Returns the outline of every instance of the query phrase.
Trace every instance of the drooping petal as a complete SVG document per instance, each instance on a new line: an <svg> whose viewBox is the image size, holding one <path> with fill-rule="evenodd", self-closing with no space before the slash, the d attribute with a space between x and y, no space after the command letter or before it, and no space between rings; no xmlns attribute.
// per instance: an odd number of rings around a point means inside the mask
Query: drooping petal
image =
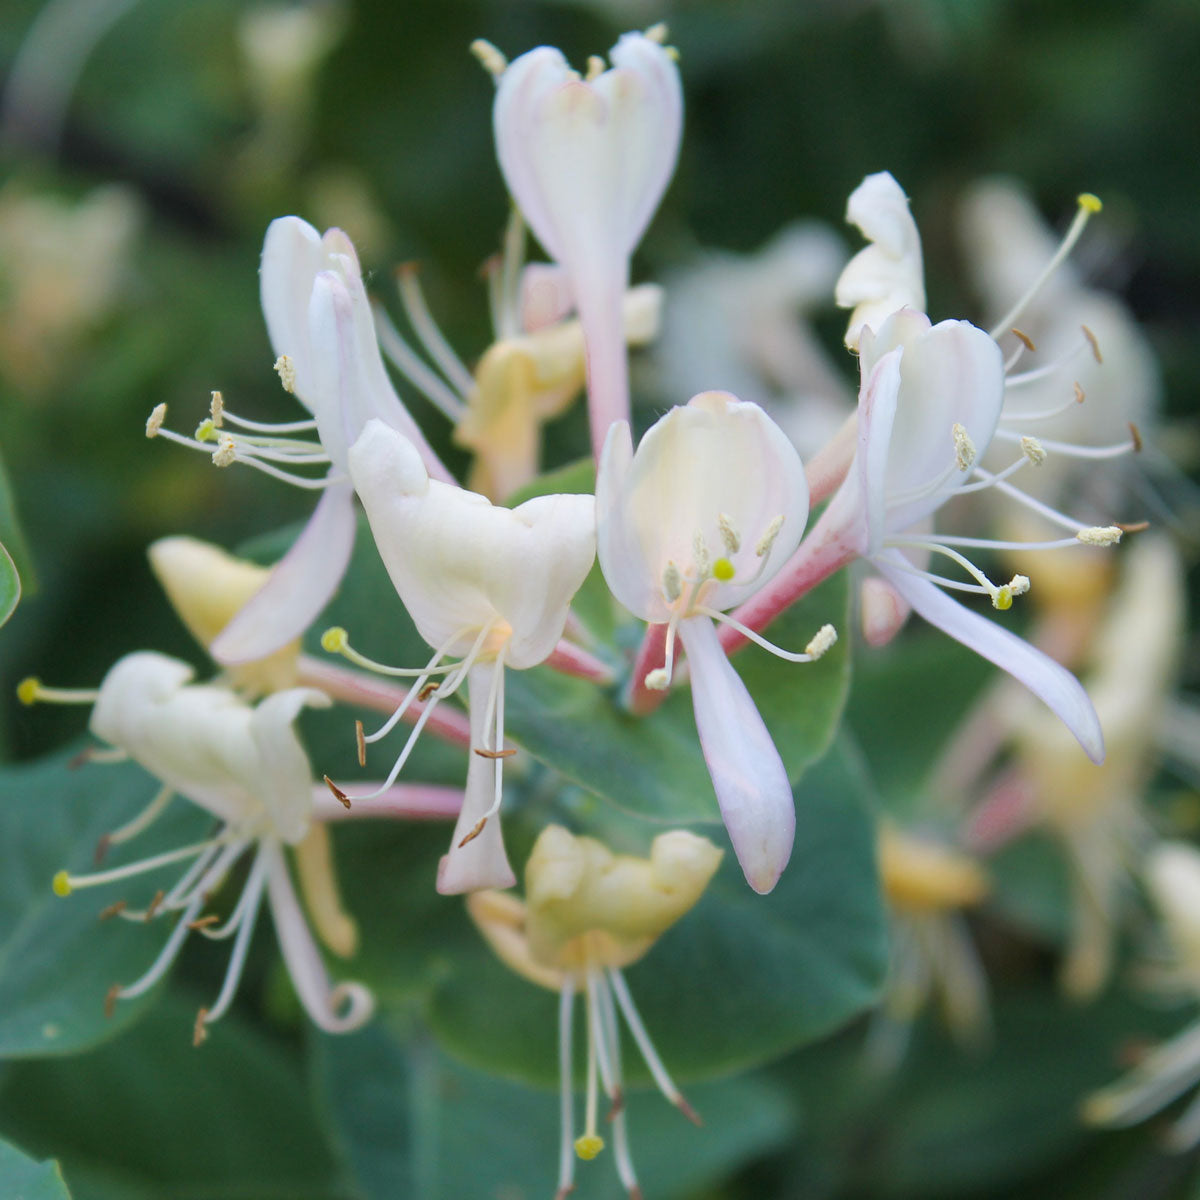
<svg viewBox="0 0 1200 1200"><path fill-rule="evenodd" d="M295 893L282 849L276 842L264 841L261 853L268 858L268 894L279 944L297 995L309 1016L318 1027L329 1033L346 1033L361 1027L374 1012L374 996L360 983L342 982L332 988L319 951L312 937Z"/></svg>
<svg viewBox="0 0 1200 1200"><path fill-rule="evenodd" d="M729 836L748 883L759 893L771 892L790 857L795 831L795 812L791 787L778 752L747 689L725 655L712 622L703 616L682 621L678 629L690 664L694 712L701 745Z"/></svg>
<svg viewBox="0 0 1200 1200"><path fill-rule="evenodd" d="M1102 763L1105 755L1103 734L1093 705L1080 683L1069 671L1024 640L987 618L966 608L945 594L932 583L909 573L898 550L885 550L872 558L873 564L921 617L1016 678L1053 710L1070 730L1093 762Z"/></svg>
<svg viewBox="0 0 1200 1200"><path fill-rule="evenodd" d="M926 308L920 235L910 212L907 197L889 172L880 172L866 177L849 197L845 219L858 227L871 244L857 253L846 266L835 287L835 297L839 306L853 308L845 338L847 347L857 350L864 327L875 329L890 315L905 307L922 312Z"/></svg>
<svg viewBox="0 0 1200 1200"><path fill-rule="evenodd" d="M468 679L472 745L462 807L452 836L450 850L439 862L436 890L443 894L456 894L487 888L509 888L517 882L504 849L499 813L491 815L478 835L464 845L460 845L494 803L496 773L501 760L477 754L474 750L489 748L498 750L487 723L487 706L496 671L504 669L492 663L481 663L472 667ZM497 685L503 687L502 678Z"/></svg>
<svg viewBox="0 0 1200 1200"><path fill-rule="evenodd" d="M597 553L606 582L616 598L637 617L652 622L665 622L670 616L661 594L661 581L656 575L663 567L647 555L634 525L624 511L630 488L629 480L634 453L630 425L622 420L610 428L599 462L596 481L596 511Z"/></svg>
<svg viewBox="0 0 1200 1200"><path fill-rule="evenodd" d="M309 688L292 688L268 696L257 705L250 720L250 730L257 751L260 768L260 797L268 812L276 834L286 843L295 844L303 838L308 829L312 813L312 768L291 724L304 706L327 707L332 703L325 693Z"/></svg>
<svg viewBox="0 0 1200 1200"><path fill-rule="evenodd" d="M352 488L348 485L328 486L303 531L273 570L267 582L211 643L210 652L218 662L228 665L243 663L267 656L303 633L320 613L339 586L352 552L355 528Z"/></svg>

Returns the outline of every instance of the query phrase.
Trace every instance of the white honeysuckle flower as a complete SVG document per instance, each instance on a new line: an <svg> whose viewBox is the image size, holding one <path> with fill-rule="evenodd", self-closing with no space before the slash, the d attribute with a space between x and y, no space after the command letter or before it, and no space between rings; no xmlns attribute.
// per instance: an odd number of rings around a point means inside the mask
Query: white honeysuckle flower
<svg viewBox="0 0 1200 1200"><path fill-rule="evenodd" d="M696 905L719 866L723 853L705 838L680 829L660 834L653 840L648 858L614 854L602 843L551 824L540 833L525 868L525 901L504 892L479 891L467 898L468 912L496 954L509 968L536 985L558 992L561 1133L559 1178L556 1200L563 1200L574 1188L575 1158L594 1159L606 1144L598 1132L598 1084L611 1102L610 1117L618 1176L632 1199L641 1197L629 1150L617 1014L621 1013L658 1087L666 1099L697 1125L700 1119L673 1082L654 1047L621 971L642 958L667 929ZM585 995L588 1060L585 1132L574 1138L572 1027L575 993Z"/></svg>
<svg viewBox="0 0 1200 1200"><path fill-rule="evenodd" d="M1200 1021L1194 1021L1173 1037L1150 1051L1124 1077L1087 1097L1082 1108L1083 1118L1091 1124L1119 1127L1137 1125L1167 1106L1200 1082ZM1142 870L1147 888L1162 917L1163 926L1175 963L1177 980L1192 997L1200 999L1200 850L1187 842L1165 841L1150 849ZM1167 1131L1164 1141L1168 1149L1178 1152L1190 1150L1200 1141L1200 1097L1193 1096Z"/></svg>
<svg viewBox="0 0 1200 1200"><path fill-rule="evenodd" d="M676 636L682 641L689 661L697 729L726 826L746 878L758 892L771 891L790 856L795 820L791 787L780 757L750 695L722 651L713 621L730 621L723 611L746 600L772 577L800 542L808 515L808 490L802 462L784 433L757 405L741 402L727 393L707 392L668 412L643 436L635 455L629 426L621 421L611 429L601 458L596 489L598 557L608 585L619 601L642 621L667 625L665 664L634 684L662 690L670 684ZM831 645L832 629L826 626L803 655L788 655L755 636L758 643L793 661L811 661Z"/></svg>
<svg viewBox="0 0 1200 1200"><path fill-rule="evenodd" d="M349 469L389 576L422 637L437 651L427 666L419 671L409 697L420 695L431 676L443 676L383 786L394 782L430 712L469 680L472 745L464 802L449 852L439 867L438 891L453 893L485 887L508 887L515 881L504 850L497 814L502 796L503 735L504 669L526 669L545 661L561 637L572 598L585 579L595 556L594 499L586 494L537 496L512 510L493 505L484 497L430 477L415 446L383 421L372 420L350 450ZM376 732L363 740L371 743L392 730L408 701ZM325 644L346 652L344 633ZM458 662L444 664L445 656L459 656Z"/></svg>
<svg viewBox="0 0 1200 1200"><path fill-rule="evenodd" d="M365 1023L374 1008L371 993L357 982L331 985L293 888L284 848L298 846L309 830L313 809L311 767L292 725L303 706L325 706L330 702L322 692L300 687L277 692L252 707L225 687L192 684L191 666L154 652L137 652L120 659L110 670L96 693L57 693L34 684L27 699L94 702L89 729L113 749L90 756L97 761L130 758L159 779L163 787L146 810L102 841L103 849L127 841L151 825L176 793L212 813L221 823L216 834L202 842L127 865L83 875L60 871L54 880L54 892L64 896L79 888L112 883L190 859L192 865L168 891L158 893L147 910L135 913L121 903L108 910L127 919L146 920L166 912L180 915L154 965L136 982L111 989L109 1003L143 994L157 983L171 966L191 929L215 939L235 938L224 982L215 1003L198 1014L194 1038L199 1045L208 1027L228 1010L238 986L264 891L268 897L283 955L301 1001L312 1020L326 1032L347 1032ZM200 913L238 859L249 850L254 856L241 896L224 923Z"/></svg>
<svg viewBox="0 0 1200 1200"><path fill-rule="evenodd" d="M611 68L593 57L586 79L571 68L559 50L540 46L506 65L489 46L491 67L499 70L494 119L497 154L509 190L542 246L567 274L587 345L589 399L594 450L598 453L611 423L629 416L628 374L620 305L628 284L630 258L658 205L675 168L682 128L682 93L674 55L652 36L627 32L610 51Z"/></svg>
<svg viewBox="0 0 1200 1200"><path fill-rule="evenodd" d="M451 479L399 399L387 375L377 342L373 317L355 250L344 232L332 228L323 235L297 216L273 220L264 241L260 283L262 305L281 381L313 416L311 420L274 424L244 420L225 407L219 393L214 393L211 417L197 429L195 438L185 438L162 427L165 405L156 409L147 425L148 436L162 436L209 453L220 467L240 462L295 485L324 492L314 513L288 553L272 570L270 578L214 640L209 650L220 663L233 665L264 657L304 632L336 591L349 561L355 530L353 491L347 472L347 451L368 420L380 419L404 433L418 448L431 475ZM324 478L294 473L293 468L326 467Z"/></svg>
<svg viewBox="0 0 1200 1200"><path fill-rule="evenodd" d="M847 348L858 350L863 328L877 329L887 317L903 308L925 311L924 271L920 235L910 211L908 198L890 172L883 171L866 177L851 195L847 203L846 220L858 227L871 244L858 252L845 267L835 286L835 299L840 307L853 308L845 338Z"/></svg>

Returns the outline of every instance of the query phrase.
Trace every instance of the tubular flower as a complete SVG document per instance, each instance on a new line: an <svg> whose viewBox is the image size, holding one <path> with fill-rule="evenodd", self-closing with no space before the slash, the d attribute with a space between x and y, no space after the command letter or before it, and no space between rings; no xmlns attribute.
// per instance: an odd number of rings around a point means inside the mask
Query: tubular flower
<svg viewBox="0 0 1200 1200"><path fill-rule="evenodd" d="M602 1151L605 1142L597 1131L598 1081L608 1096L617 1171L631 1198L641 1196L629 1151L617 1017L619 1009L662 1095L698 1125L700 1121L671 1079L650 1040L620 969L642 959L659 937L697 903L719 865L723 853L704 838L679 829L655 837L648 859L614 854L600 842L553 825L542 830L525 868L526 901L502 892L480 891L467 898L469 913L501 961L526 979L560 993L559 1038L562 1132L557 1200L573 1191L575 1156L589 1161ZM573 1131L572 1007L576 992L583 992L586 1001L587 1075L585 1132L576 1140Z"/></svg>
<svg viewBox="0 0 1200 1200"><path fill-rule="evenodd" d="M540 46L506 66L495 49L477 43L482 58L499 72L494 117L497 154L509 190L539 241L566 273L585 336L593 446L598 454L610 424L629 415L628 377L620 308L628 283L630 257L658 205L675 167L682 127L682 95L674 55L656 40L662 30L624 34L610 53L611 69L598 57L591 58L586 79L571 69L559 50Z"/></svg>
<svg viewBox="0 0 1200 1200"><path fill-rule="evenodd" d="M634 683L658 690L670 686L676 635L683 643L690 665L694 711L701 744L730 838L748 881L759 892L771 891L790 856L795 820L791 786L778 753L750 695L721 650L713 621L730 621L723 611L747 599L771 577L799 543L808 514L808 492L802 463L785 435L756 404L743 403L727 393L707 392L670 411L647 432L634 454L629 426L621 421L610 431L599 466L596 493L598 554L605 577L616 598L641 620L666 626L666 663ZM828 625L814 638L805 654L790 655L755 637L760 644L791 661L810 662L831 645L836 635Z"/></svg>
<svg viewBox="0 0 1200 1200"><path fill-rule="evenodd" d="M240 462L295 485L324 492L314 513L288 553L273 569L270 577L209 646L220 663L237 664L264 657L304 632L335 592L349 561L354 535L353 490L347 474L347 451L368 420L377 417L403 432L418 448L430 472L441 479L450 478L400 401L388 377L376 341L372 314L354 248L342 230L330 229L323 236L297 216L273 220L264 242L261 273L261 300L281 382L312 415L312 419L272 425L246 420L226 409L219 393L214 393L211 416L198 427L194 438L186 438L161 427L166 407L160 404L147 423L147 436L161 436L210 453L218 467ZM291 468L327 467L324 478L294 473Z"/></svg>
<svg viewBox="0 0 1200 1200"><path fill-rule="evenodd" d="M207 1028L228 1010L237 988L264 892L268 898L283 955L298 995L311 1019L326 1032L344 1032L358 1027L369 1018L374 1002L366 988L354 982L331 986L294 891L283 847L299 845L309 830L313 803L310 765L291 725L304 705L327 706L325 694L301 687L278 692L252 707L224 687L191 684L192 670L187 664L153 652L137 652L114 664L96 693L62 694L46 692L42 698L94 701L89 729L113 749L97 753L96 759L132 759L159 779L163 787L145 811L104 840L102 849L128 840L148 827L177 793L214 815L221 824L216 834L202 842L119 867L82 876L60 871L53 886L59 896L83 887L107 884L190 859L192 865L167 892L158 892L147 911L133 912L121 902L107 911L127 919L145 920L171 912L180 916L156 961L139 980L110 990L109 1003L143 994L164 976L192 929L212 939L235 938L219 998L197 1016L195 1039L199 1045ZM253 860L241 895L226 921L200 915L208 899L243 853L253 850Z"/></svg>
<svg viewBox="0 0 1200 1200"><path fill-rule="evenodd" d="M447 894L514 883L496 816L502 797L502 762L513 751L504 749L504 669L527 669L547 659L561 637L571 600L585 578L595 556L594 501L590 495L539 496L511 510L492 505L485 497L430 478L415 446L403 435L377 420L369 422L349 453L349 472L365 508L382 561L420 634L437 652L424 669L404 673L417 675L409 700L425 691L430 677L442 677L383 787L394 782L427 718L439 702L469 682L472 747L463 806L450 851L439 867L438 890ZM391 730L409 704L408 699L379 730L363 740L373 742ZM329 647L348 651L343 635L326 641ZM448 655L461 656L458 662L443 663Z"/></svg>

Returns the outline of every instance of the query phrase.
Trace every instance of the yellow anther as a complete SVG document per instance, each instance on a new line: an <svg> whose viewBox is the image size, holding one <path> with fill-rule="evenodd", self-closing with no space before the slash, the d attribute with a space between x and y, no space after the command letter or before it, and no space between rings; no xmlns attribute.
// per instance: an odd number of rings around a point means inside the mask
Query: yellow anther
<svg viewBox="0 0 1200 1200"><path fill-rule="evenodd" d="M488 73L498 78L507 69L508 63L506 58L502 52L490 42L481 38L472 42L469 47L470 52L480 63Z"/></svg>
<svg viewBox="0 0 1200 1200"><path fill-rule="evenodd" d="M68 872L64 869L59 871L53 876L52 887L55 894L60 897L65 897L71 894L72 888Z"/></svg>
<svg viewBox="0 0 1200 1200"><path fill-rule="evenodd" d="M1030 337L1024 332L1018 328L1013 327L1010 331L1022 344L1026 350L1032 353L1036 351L1036 345Z"/></svg>
<svg viewBox="0 0 1200 1200"><path fill-rule="evenodd" d="M587 66L587 70L585 78L588 83L593 82L606 72L607 68L604 59L597 55L592 55L588 57Z"/></svg>
<svg viewBox="0 0 1200 1200"><path fill-rule="evenodd" d="M224 409L222 392L215 390L211 392L210 407L210 414L213 425L217 428L221 427L223 423L223 415Z"/></svg>
<svg viewBox="0 0 1200 1200"><path fill-rule="evenodd" d="M579 1158L586 1161L592 1161L604 1148L605 1144L603 1139L595 1134L585 1134L575 1140L574 1149Z"/></svg>
<svg viewBox="0 0 1200 1200"><path fill-rule="evenodd" d="M197 441L216 441L218 437L216 430L216 423L211 417L204 419L197 427L194 435Z"/></svg>
<svg viewBox="0 0 1200 1200"><path fill-rule="evenodd" d="M956 422L952 427L952 433L954 445L956 465L959 471L967 471L974 465L977 454L976 448L965 426Z"/></svg>
<svg viewBox="0 0 1200 1200"><path fill-rule="evenodd" d="M320 640L321 648L330 653L342 653L348 644L348 633L344 627L335 626L327 629L322 635Z"/></svg>
<svg viewBox="0 0 1200 1200"><path fill-rule="evenodd" d="M647 673L644 679L644 685L647 689L657 691L663 691L667 690L670 681L670 677L667 671L663 668L658 668Z"/></svg>
<svg viewBox="0 0 1200 1200"><path fill-rule="evenodd" d="M718 515L718 525L721 539L729 555L737 553L741 545L741 540L730 516L724 512Z"/></svg>
<svg viewBox="0 0 1200 1200"><path fill-rule="evenodd" d="M289 393L294 393L296 377L294 363L288 355L284 354L278 357L274 364L274 370L278 373L283 389Z"/></svg>
<svg viewBox="0 0 1200 1200"><path fill-rule="evenodd" d="M648 40L664 45L669 34L668 27L666 23L660 22L648 28L644 31L644 35Z"/></svg>
<svg viewBox="0 0 1200 1200"><path fill-rule="evenodd" d="M782 528L785 519L784 515L780 514L773 518L755 546L755 553L757 557L761 558L768 554L774 541Z"/></svg>
<svg viewBox="0 0 1200 1200"><path fill-rule="evenodd" d="M1115 525L1106 527L1093 527L1080 530L1076 535L1077 540L1083 544L1092 546L1105 547L1119 543L1123 532L1120 527Z"/></svg>
<svg viewBox="0 0 1200 1200"><path fill-rule="evenodd" d="M1046 460L1047 453L1038 439L1030 436L1023 436L1020 441L1022 452L1032 465L1039 466Z"/></svg>
<svg viewBox="0 0 1200 1200"><path fill-rule="evenodd" d="M1092 351L1095 361L1099 364L1103 364L1103 358L1096 335L1085 325L1081 325L1081 329Z"/></svg>
<svg viewBox="0 0 1200 1200"><path fill-rule="evenodd" d="M1020 574L1015 574L1008 585L1012 596L1016 597L1025 594L1030 590L1031 582L1028 577Z"/></svg>
<svg viewBox="0 0 1200 1200"><path fill-rule="evenodd" d="M714 577L721 582L727 582L733 579L736 572L733 564L728 558L722 557L714 561L712 570Z"/></svg>
<svg viewBox="0 0 1200 1200"><path fill-rule="evenodd" d="M824 624L806 646L805 653L815 660L823 656L837 641L838 636L835 627L830 624Z"/></svg>
<svg viewBox="0 0 1200 1200"><path fill-rule="evenodd" d="M679 598L682 588L682 577L678 567L675 563L669 561L663 571L662 579L664 594L671 604Z"/></svg>
<svg viewBox="0 0 1200 1200"><path fill-rule="evenodd" d="M220 436L218 449L212 453L212 460L215 465L222 468L227 467L237 460L236 444L233 438L228 435Z"/></svg>
<svg viewBox="0 0 1200 1200"><path fill-rule="evenodd" d="M1101 200L1094 194L1085 192L1080 194L1077 198L1077 202L1080 208L1090 213L1099 213L1103 206Z"/></svg>
<svg viewBox="0 0 1200 1200"><path fill-rule="evenodd" d="M157 436L164 422L167 411L167 403L158 403L153 409L146 423L145 430L147 438L153 438Z"/></svg>
<svg viewBox="0 0 1200 1200"><path fill-rule="evenodd" d="M24 706L31 706L38 701L42 686L40 681L37 677L31 676L22 680L17 686L16 693L19 700Z"/></svg>

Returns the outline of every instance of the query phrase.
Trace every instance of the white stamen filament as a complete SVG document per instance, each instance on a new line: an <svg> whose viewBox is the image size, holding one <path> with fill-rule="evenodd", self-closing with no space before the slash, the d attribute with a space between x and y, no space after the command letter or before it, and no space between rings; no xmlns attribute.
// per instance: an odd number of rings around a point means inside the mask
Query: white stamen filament
<svg viewBox="0 0 1200 1200"><path fill-rule="evenodd" d="M556 1199L564 1197L573 1189L575 1154L573 1128L573 1085L572 1040L573 1008L575 986L573 974L566 972L560 993L559 1014L559 1058L561 1139L558 1189Z"/></svg>
<svg viewBox="0 0 1200 1200"><path fill-rule="evenodd" d="M502 265L499 280L500 286L498 312L498 319L494 320L494 329L498 338L506 339L518 336L523 332L520 323L520 277L525 258L526 226L519 208L513 204L503 240Z"/></svg>
<svg viewBox="0 0 1200 1200"><path fill-rule="evenodd" d="M1041 366L1024 372L1006 375L1005 384L1006 390L1010 388L1018 388L1042 379L1059 371L1088 349L1090 344L1085 340L1081 340L1078 344L1052 361ZM1055 415L1072 407L1078 402L1073 397L1061 408L1053 410L1047 415Z"/></svg>
<svg viewBox="0 0 1200 1200"><path fill-rule="evenodd" d="M463 395L468 395L474 386L474 379L444 337L431 316L425 301L415 269L411 267L398 271L397 281L398 288L406 314L423 347L452 385Z"/></svg>
<svg viewBox="0 0 1200 1200"><path fill-rule="evenodd" d="M619 1035L616 1011L610 984L602 973L598 978L597 992L603 1025L610 1049L613 1069L613 1080L618 1097L623 1093L623 1081ZM616 1111L611 1115L614 1138L614 1158L620 1180L631 1196L640 1196L629 1146L627 1122L627 1116L623 1102L614 1101Z"/></svg>
<svg viewBox="0 0 1200 1200"><path fill-rule="evenodd" d="M410 347L382 307L374 303L373 310L376 331L381 349L405 378L450 420L456 424L462 419L466 410L464 399L442 380Z"/></svg>
<svg viewBox="0 0 1200 1200"><path fill-rule="evenodd" d="M132 839L151 825L166 807L175 792L168 786L164 786L141 812L128 822L104 837L105 845L117 845ZM96 761L94 755L90 761Z"/></svg>
<svg viewBox="0 0 1200 1200"><path fill-rule="evenodd" d="M696 1116L669 1075L655 1050L630 994L622 974L618 968L611 967L606 970L614 994L641 1054L659 1089L668 1101L680 1109L694 1121L698 1122Z"/></svg>
<svg viewBox="0 0 1200 1200"><path fill-rule="evenodd" d="M170 864L194 857L217 846L228 845L233 839L231 834L224 833L214 838L163 853L120 867L84 875L77 875L61 872L56 876L56 891L65 886L64 895L77 889L108 884L149 872Z"/></svg>
<svg viewBox="0 0 1200 1200"><path fill-rule="evenodd" d="M1102 447L1091 447L1043 439L1040 443L1042 448L1049 452L1068 457L1083 459L1106 459L1118 457L1133 452L1135 448L1135 443L1131 440ZM1018 434L1005 430L997 430L994 436L997 441L1013 441L1022 440Z"/></svg>
<svg viewBox="0 0 1200 1200"><path fill-rule="evenodd" d="M737 630L740 634L777 657L793 663L805 663L815 661L836 641L836 632L831 625L826 625L810 640L809 647L818 646L820 650L814 654L810 648L803 653L787 652L726 613L703 606L695 606L691 611L728 625Z"/></svg>
<svg viewBox="0 0 1200 1200"><path fill-rule="evenodd" d="M439 665L439 660L449 653L449 648L470 632L469 628L461 629L448 639L424 668L400 668L383 664L360 653L350 645L346 631L340 627L331 627L322 635L321 644L326 651L339 654L351 662L375 673L391 676L420 679L433 674L454 670L458 666L457 662Z"/></svg>
<svg viewBox="0 0 1200 1200"><path fill-rule="evenodd" d="M996 490L1008 496L1033 511L1038 513L1052 523L1074 532L1086 526L1086 523L1058 511L1046 504L1033 498L1012 485L1005 482L982 468L976 467L975 474L995 486Z"/></svg>
<svg viewBox="0 0 1200 1200"><path fill-rule="evenodd" d="M275 423L261 422L239 417L226 408L221 409L221 419L252 433L268 435L280 435L313 431L317 429L317 422L313 419ZM221 426L214 419L216 426Z"/></svg>
<svg viewBox="0 0 1200 1200"><path fill-rule="evenodd" d="M221 990L216 1001L203 1018L203 1024L212 1024L226 1012L233 999L240 981L261 902L266 878L268 861L266 856L259 852L255 859L235 911L238 915L237 936L232 950Z"/></svg>

